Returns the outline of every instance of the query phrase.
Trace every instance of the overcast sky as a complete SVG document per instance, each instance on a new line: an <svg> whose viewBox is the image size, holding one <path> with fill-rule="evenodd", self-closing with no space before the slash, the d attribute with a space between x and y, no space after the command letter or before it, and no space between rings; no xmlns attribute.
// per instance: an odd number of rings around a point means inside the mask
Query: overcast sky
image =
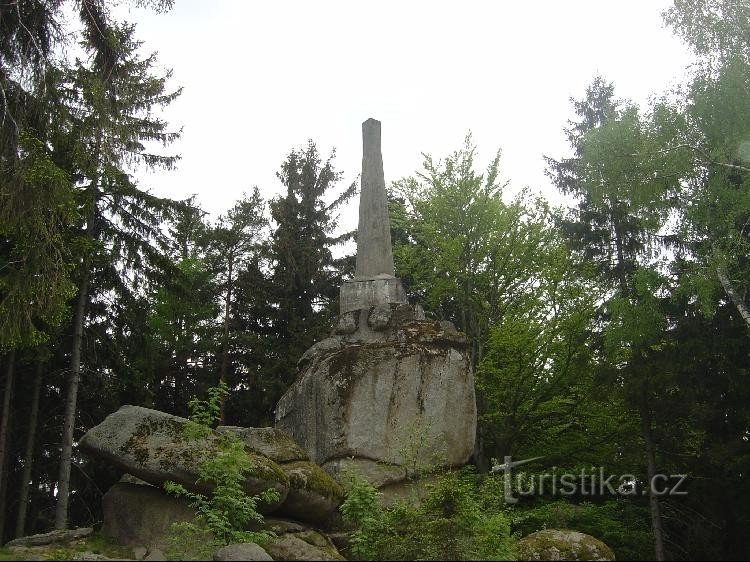
<svg viewBox="0 0 750 562"><path fill-rule="evenodd" d="M689 59L686 47L663 26L660 13L671 3L666 0L527 1L371 2L176 0L174 10L160 15L141 9L121 7L117 15L137 24L137 34L149 51L158 51L160 66L174 69L174 84L184 86L184 93L165 114L169 122L185 131L174 147L183 156L177 171L146 174L141 183L157 194L181 199L195 193L204 208L215 215L224 211L244 192L256 184L267 198L282 190L275 174L288 151L312 138L324 154L336 147L336 164L348 184L359 175L361 163L361 122L370 117L381 120L386 182L411 174L422 165L421 152L442 156L461 146L465 133L471 129L483 167L498 148L502 150L502 173L515 190L526 185L549 196L555 194L544 174L543 155L560 156L567 152L562 128L572 115L569 97L580 97L596 72L615 82L617 95L642 103L680 80ZM354 205L346 216L348 226L356 224Z"/></svg>

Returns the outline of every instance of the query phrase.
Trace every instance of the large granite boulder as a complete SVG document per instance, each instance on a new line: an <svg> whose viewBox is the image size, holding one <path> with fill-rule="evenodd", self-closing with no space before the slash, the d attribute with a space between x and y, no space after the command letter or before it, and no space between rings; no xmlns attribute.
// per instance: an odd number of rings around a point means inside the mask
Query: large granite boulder
<svg viewBox="0 0 750 562"><path fill-rule="evenodd" d="M520 560L536 561L541 560L570 561L612 561L616 559L612 550L601 541L589 535L572 530L562 529L546 529L531 534L519 540L516 546Z"/></svg>
<svg viewBox="0 0 750 562"><path fill-rule="evenodd" d="M473 376L465 338L449 324L416 320L415 310L407 304L385 304L346 314L347 320L338 322L333 335L309 349L299 361L300 376L278 403L276 411L276 426L292 437L314 461L336 474L339 459L364 459L397 467L382 478L389 480L404 466L440 467L459 466L468 460L473 451L476 427L476 408Z"/></svg>
<svg viewBox="0 0 750 562"><path fill-rule="evenodd" d="M208 493L211 489L210 483L198 482L199 464L211 455L219 455L221 434L212 430L204 437L188 438L184 429L189 420L159 411L136 406L123 406L85 434L79 443L81 449L104 459L119 468L151 484L160 486L166 481L175 481L189 490L200 493ZM245 477L244 489L248 494L255 495L272 487L279 492L279 501L271 505L262 506L263 511L271 511L283 503L289 491L289 478L279 465L266 457L247 449L247 453L251 459L252 469Z"/></svg>
<svg viewBox="0 0 750 562"><path fill-rule="evenodd" d="M172 523L195 520L196 513L185 500L176 498L153 486L134 484L121 481L112 486L104 495L102 499L103 520L102 533L118 544L128 546L167 549L170 545L170 538L173 534Z"/></svg>

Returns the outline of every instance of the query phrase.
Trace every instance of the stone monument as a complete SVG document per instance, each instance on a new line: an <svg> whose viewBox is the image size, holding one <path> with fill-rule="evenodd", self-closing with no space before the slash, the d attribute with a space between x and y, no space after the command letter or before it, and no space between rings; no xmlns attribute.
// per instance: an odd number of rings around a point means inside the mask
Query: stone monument
<svg viewBox="0 0 750 562"><path fill-rule="evenodd" d="M380 121L369 119L363 123L363 160L355 277L341 286L339 316L332 334L306 351L298 363L298 378L276 405L276 427L288 433L312 459L338 479L344 466L353 466L383 492L398 486L421 468L451 467L465 464L473 451L476 428L476 408L473 375L465 338L449 322L427 321L419 306L410 306L400 279L395 278L382 158Z"/></svg>
<svg viewBox="0 0 750 562"><path fill-rule="evenodd" d="M360 199L355 278L351 281L345 282L340 291L340 310L342 314L380 304L407 303L406 295L400 280L395 277L391 244L390 229L381 148L381 125L379 121L370 118L362 124L363 139L362 180Z"/></svg>

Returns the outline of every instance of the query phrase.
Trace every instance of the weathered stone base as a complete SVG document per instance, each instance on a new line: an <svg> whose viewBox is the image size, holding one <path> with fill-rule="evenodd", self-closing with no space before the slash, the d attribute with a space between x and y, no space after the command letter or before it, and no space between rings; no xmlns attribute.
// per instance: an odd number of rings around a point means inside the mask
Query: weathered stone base
<svg viewBox="0 0 750 562"><path fill-rule="evenodd" d="M408 304L381 305L354 313L335 335L314 345L300 360L301 375L280 400L276 410L276 427L290 435L314 461L335 473L341 459L354 458L360 463L371 461L365 476L381 485L394 480L401 467L435 468L460 466L468 460L473 451L476 426L476 410L473 375L464 337L450 323L415 320L416 312ZM391 467L384 472L378 463Z"/></svg>
<svg viewBox="0 0 750 562"><path fill-rule="evenodd" d="M345 282L340 289L340 310L341 314L356 310L367 309L373 306L384 304L402 304L408 302L406 294L400 279L393 277L365 280L356 280Z"/></svg>

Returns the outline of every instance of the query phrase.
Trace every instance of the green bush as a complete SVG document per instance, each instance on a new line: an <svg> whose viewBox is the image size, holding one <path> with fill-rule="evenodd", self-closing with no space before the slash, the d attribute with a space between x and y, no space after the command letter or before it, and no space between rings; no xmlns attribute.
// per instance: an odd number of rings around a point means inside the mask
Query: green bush
<svg viewBox="0 0 750 562"><path fill-rule="evenodd" d="M544 501L540 499L527 505L517 504L512 511L511 525L514 532L521 537L543 529L572 529L592 536L602 541L614 551L617 560L641 560L653 558L653 539L650 531L648 506L644 503L639 503L623 499L612 500L597 504L585 502L578 504L565 500Z"/></svg>
<svg viewBox="0 0 750 562"><path fill-rule="evenodd" d="M174 532L172 554L176 558L187 553L207 555L218 547L234 543L252 542L263 544L276 536L268 531L248 531L249 528L261 528L264 519L257 509L260 502L271 503L278 501L279 497L277 490L269 489L257 496L249 496L243 489L244 476L253 469L252 464L240 439L232 433L221 433L218 442L218 453L210 456L199 465L198 482L211 485L213 491L208 495L190 492L181 485L173 482L165 482L164 487L169 494L188 499L197 512L197 519L193 522L173 523ZM210 434L212 425L218 420L220 401L227 392L227 385L222 384L208 390L208 400L202 401L195 398L190 401L190 423L186 425L185 434L187 439L197 440Z"/></svg>
<svg viewBox="0 0 750 562"><path fill-rule="evenodd" d="M428 494L419 506L400 501L389 508L382 508L378 500L378 493L373 486L358 476L351 474L347 497L341 508L344 520L355 527L351 541L352 552L360 560L515 560L507 515L503 511L488 511L483 504L476 476L468 470L446 473L429 486Z"/></svg>

